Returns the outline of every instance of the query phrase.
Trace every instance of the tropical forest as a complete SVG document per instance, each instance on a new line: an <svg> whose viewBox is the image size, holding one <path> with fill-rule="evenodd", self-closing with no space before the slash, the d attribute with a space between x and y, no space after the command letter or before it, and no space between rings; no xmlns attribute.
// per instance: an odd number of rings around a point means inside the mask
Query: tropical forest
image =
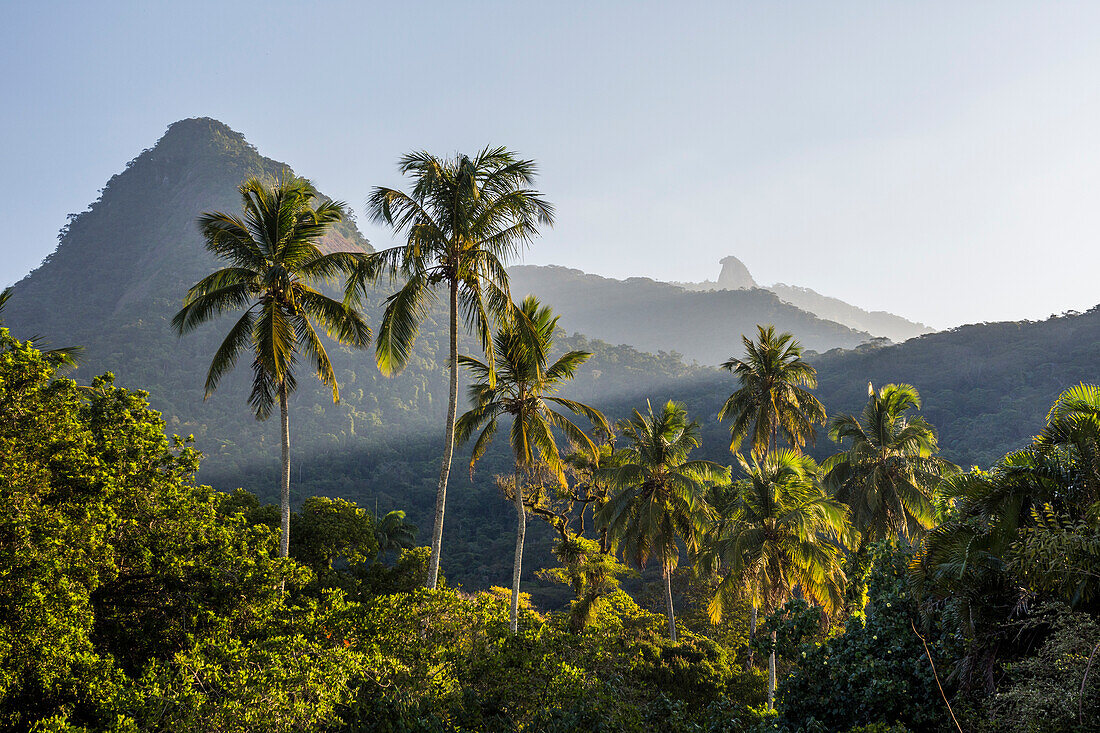
<svg viewBox="0 0 1100 733"><path fill-rule="evenodd" d="M0 299L0 731L383 731L392 733L626 731L763 733L767 732L1100 731L1100 308L1033 321L986 323L942 331L790 286L761 288L736 257L725 258L719 281L693 284L600 278L567 268L515 265L563 217L541 185L539 163L506 146L446 154L414 149L374 186L361 216L392 234L393 246L371 246L350 208L210 117L177 121L61 230L58 248Z"/></svg>

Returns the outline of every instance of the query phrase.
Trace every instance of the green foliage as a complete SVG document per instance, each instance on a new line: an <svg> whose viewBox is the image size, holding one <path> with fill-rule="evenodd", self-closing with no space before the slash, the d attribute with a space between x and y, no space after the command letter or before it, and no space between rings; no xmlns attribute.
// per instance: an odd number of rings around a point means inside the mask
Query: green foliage
<svg viewBox="0 0 1100 733"><path fill-rule="evenodd" d="M907 553L892 551L877 558L869 583L869 604L865 620L850 618L843 633L818 645L811 633L816 618L808 618L804 603L789 604L779 634L778 650L794 668L779 686L776 700L782 724L792 729L819 727L823 730L846 730L855 726L903 724L913 731L937 731L947 722L947 713L922 644L913 627L920 628L921 617L909 593L907 581ZM942 677L946 673L956 652L947 639L933 629L930 646Z"/></svg>
<svg viewBox="0 0 1100 733"><path fill-rule="evenodd" d="M163 420L147 406L144 395L114 387L109 376L96 379L91 390L80 390L71 380L53 379L53 370L39 352L0 331L0 534L3 550L0 575L5 587L0 607L0 720L7 727L28 727L35 719L60 715L74 724L101 728L121 720L120 704L134 676L149 664L168 664L175 650L188 648L195 639L255 632L280 604L278 588L281 582L300 583L306 576L292 564L272 556L276 541L269 529L219 517L215 492L190 484L199 455L182 441L165 438Z"/></svg>
<svg viewBox="0 0 1100 733"><path fill-rule="evenodd" d="M362 658L346 646L292 632L288 635L271 634L250 642L236 637L210 638L174 656L170 662L150 665L131 694L132 710L142 730L200 733L211 731L293 731L312 730L339 723L338 708L352 698L350 682L358 676Z"/></svg>
<svg viewBox="0 0 1100 733"><path fill-rule="evenodd" d="M311 496L291 518L291 557L313 570L318 587L341 587L353 594L358 584L351 576L356 567L372 562L379 552L373 519L365 510L346 500Z"/></svg>
<svg viewBox="0 0 1100 733"><path fill-rule="evenodd" d="M1043 624L1048 633L1035 654L1007 666L1007 678L998 686L998 691L987 700L987 706L994 729L1014 733L1088 731L1100 731L1100 678L1096 664L1100 646L1100 624L1094 616L1070 611L1063 606L1052 606L1040 610L1027 625Z"/></svg>
<svg viewBox="0 0 1100 733"><path fill-rule="evenodd" d="M612 553L603 551L596 541L574 535L560 539L554 546L554 554L563 563L562 567L550 568L540 571L539 576L570 586L576 596L569 607L569 629L575 633L582 631L606 605L606 598L620 590L619 578L629 572L629 568L620 562Z"/></svg>

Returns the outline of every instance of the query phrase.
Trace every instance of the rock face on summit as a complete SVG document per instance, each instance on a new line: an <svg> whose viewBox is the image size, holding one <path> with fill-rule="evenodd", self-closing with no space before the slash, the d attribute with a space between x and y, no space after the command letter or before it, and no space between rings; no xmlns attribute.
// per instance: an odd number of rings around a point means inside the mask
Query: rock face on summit
<svg viewBox="0 0 1100 733"><path fill-rule="evenodd" d="M913 322L896 315L881 311L868 311L835 298L823 295L807 288L795 287L780 283L768 286L759 285L746 267L737 257L728 256L719 261L722 266L717 282L708 280L692 283L676 282L670 283L689 291L709 291L761 289L771 291L783 301L823 319L836 322L856 331L866 332L877 337L886 337L897 343L934 331L924 324Z"/></svg>
<svg viewBox="0 0 1100 733"><path fill-rule="evenodd" d="M749 289L758 287L746 266L737 258L733 256L728 256L719 261L722 267L717 283L718 289Z"/></svg>

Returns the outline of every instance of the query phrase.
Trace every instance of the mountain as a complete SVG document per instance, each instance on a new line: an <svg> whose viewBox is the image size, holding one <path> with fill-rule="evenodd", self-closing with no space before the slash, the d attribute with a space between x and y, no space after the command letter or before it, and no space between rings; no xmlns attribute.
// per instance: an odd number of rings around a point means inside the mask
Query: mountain
<svg viewBox="0 0 1100 733"><path fill-rule="evenodd" d="M805 347L817 351L854 347L871 340L873 335L819 317L782 301L776 294L762 289L726 289L692 293L676 285L643 278L616 280L557 266L517 266L509 269L514 297L536 292L562 314L561 325L568 333L578 332L613 343L628 344L645 352L672 351L701 364L719 365L741 350L741 335L755 333L756 324L769 323L796 334Z"/></svg>
<svg viewBox="0 0 1100 733"><path fill-rule="evenodd" d="M214 119L198 118L173 123L156 145L129 162L123 172L112 177L86 211L71 216L68 224L60 231L58 248L14 287L18 295L8 308L11 322L88 344L87 360L96 365L102 360L95 336L100 324L148 306L149 302L178 304L187 287L210 272L216 261L204 250L195 220L200 212L213 210L238 211L241 203L236 188L248 176L275 176L289 166L260 155L241 135ZM370 246L350 222L343 222L322 241L322 249L370 251Z"/></svg>
<svg viewBox="0 0 1100 733"><path fill-rule="evenodd" d="M866 331L877 337L884 337L896 342L902 342L911 338L934 332L931 328L921 323L910 321L894 314L883 311L868 311L835 298L823 295L811 289L778 283L767 287L782 300L825 319L832 320L858 330Z"/></svg>
<svg viewBox="0 0 1100 733"><path fill-rule="evenodd" d="M279 444L277 421L256 422L247 410L248 369L241 368L204 402L202 385L209 360L224 334L228 319L178 340L168 326L188 287L212 267L194 222L202 210L238 210L237 184L249 174L273 174L285 166L260 155L237 133L213 119L179 121L108 183L99 199L64 228L57 251L17 285L4 317L16 336L42 335L55 345L84 344L86 360L75 376L86 382L102 371L113 370L120 385L149 390L152 405L164 414L170 432L192 436L206 457L199 478L222 490L243 486L270 501L277 497ZM740 353L739 336L760 321L777 322L820 351L835 337L853 346L868 336L804 312L762 289L693 292L649 280L613 281L562 268L512 267L514 295L535 291L563 314L564 329L559 347L594 352L566 394L599 406L613 419L671 398L683 401L703 426L700 456L730 464L727 428L714 418L736 384L729 372L685 363L669 350L707 349L708 365ZM810 356L820 373L817 393L831 414L861 410L869 383L910 382L921 390L925 415L938 430L945 457L961 464L986 466L1006 451L1026 443L1061 390L1079 381L1100 382L1100 308L1038 322L979 324L923 336L893 346L872 343ZM402 507L421 527L429 527L442 440L446 319L438 303L428 314L408 368L396 378L382 378L369 354L334 347L331 352L343 399L338 406L308 377L291 399L293 495L295 502L313 494L340 496L383 511ZM493 474L509 470L503 441L490 452L472 476L466 469L468 447L457 451L448 506L444 567L450 581L476 588L505 584L510 576L514 514L493 483ZM543 606L563 601L570 591L538 581L534 571L552 560L547 549L551 535L540 522L531 522L528 585ZM330 248L369 248L350 221L325 243ZM373 325L391 285L382 283L368 294L366 309ZM595 339L603 334L617 342L644 338L644 351ZM822 458L835 448L823 436L812 452ZM720 331L724 318L748 325ZM461 350L472 354L477 345L466 339Z"/></svg>
<svg viewBox="0 0 1100 733"><path fill-rule="evenodd" d="M761 288L774 292L782 301L815 315L822 319L836 322L856 331L866 332L875 337L884 337L897 343L934 331L930 327L884 311L868 311L833 297L823 295L811 289L779 283L768 286L759 286L745 265L737 257L727 256L720 261L722 267L717 282L707 280L696 283L675 282L671 284L696 292Z"/></svg>
<svg viewBox="0 0 1100 733"><path fill-rule="evenodd" d="M259 154L239 133L212 119L189 119L171 125L163 137L108 181L99 198L62 229L56 251L17 284L5 312L5 323L18 338L40 333L53 345L83 344L83 362L74 376L84 382L105 371L113 372L119 385L147 390L153 407L163 413L170 432L193 438L205 455L199 479L221 489L246 488L271 501L277 497L279 441L277 419L258 423L247 410L249 371L244 362L204 401L203 384L208 363L232 321L230 317L178 339L169 326L189 287L216 265L204 248L195 220L205 210L239 211L238 184L249 175L275 175L287 166ZM446 316L438 302L426 316L411 363L401 375L388 380L378 373L372 353L328 348L342 390L339 405L307 374L290 401L294 502L313 494L344 497L382 511L405 508L414 522L429 525L441 450L446 392L445 370ZM456 569L451 579L482 586L503 582L495 570L510 554L508 529L514 518L492 481L492 474L508 462L502 447L487 457L474 482L469 479L461 453L456 458L448 521L447 567ZM577 336L561 340L562 347L594 351L570 393L580 399L633 405L640 387L655 384L654 393L672 394L676 384L688 384L707 371L689 366L670 354L654 355ZM370 250L352 221L342 223L322 244L327 249ZM373 325L391 286L384 282L367 294L365 309ZM473 340L462 341L465 354L477 350Z"/></svg>

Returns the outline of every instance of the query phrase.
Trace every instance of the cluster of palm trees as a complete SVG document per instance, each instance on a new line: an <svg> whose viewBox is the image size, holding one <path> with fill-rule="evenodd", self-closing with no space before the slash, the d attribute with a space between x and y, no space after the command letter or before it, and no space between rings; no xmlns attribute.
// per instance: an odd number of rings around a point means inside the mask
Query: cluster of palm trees
<svg viewBox="0 0 1100 733"><path fill-rule="evenodd" d="M346 212L342 203L323 199L308 182L287 173L271 183L252 178L240 186L243 214L207 213L199 221L207 248L227 264L192 287L172 324L181 335L225 312L243 310L212 359L205 387L208 396L246 351L252 358L251 410L263 420L279 405L282 431L282 555L289 547L290 483L288 398L297 385L296 367L303 356L337 401L339 388L319 332L355 349L370 346L371 332L358 306L380 278L393 283L374 341L377 366L386 375L397 374L409 363L421 323L441 294L447 298L449 397L426 586L437 586L447 488L455 444L473 440L470 472L492 442L501 418L507 418L515 475L507 482L518 518L511 605L511 629L516 631L525 527L535 473L567 486L566 463L583 463L602 488L593 516L602 530L600 551L625 557L643 568L652 558L661 566L670 639L677 637L670 580L683 551L699 573L714 579L711 616L718 620L736 597L750 599L754 614L773 611L796 592L830 612L842 606L845 583L841 562L850 546L885 537L906 541L931 526L934 513L930 487L950 465L937 458L933 428L907 413L920 405L916 390L904 384L871 389L863 415L834 418L828 434L847 448L820 466L801 451L826 421L825 409L811 393L817 378L792 335L761 326L755 340L744 337L745 356L723 364L740 382L717 416L731 424L731 447L742 477L733 482L731 468L689 457L699 442L699 426L676 401L635 413L613 428L599 410L558 394L591 354L574 350L552 359L557 317L533 296L514 305L504 264L553 221L553 207L532 187L537 167L503 148L487 148L472 156L438 157L419 152L400 159L400 170L412 179L410 191L377 187L368 201L370 216L403 236L403 244L375 253L324 253L317 242ZM485 359L458 354L459 323L479 340ZM458 418L458 368L471 373L470 410ZM326 281L343 285L344 299L332 299L317 288ZM774 652L770 662L770 702L775 686ZM573 421L583 417L596 439ZM738 452L746 437L751 445L747 455Z"/></svg>

